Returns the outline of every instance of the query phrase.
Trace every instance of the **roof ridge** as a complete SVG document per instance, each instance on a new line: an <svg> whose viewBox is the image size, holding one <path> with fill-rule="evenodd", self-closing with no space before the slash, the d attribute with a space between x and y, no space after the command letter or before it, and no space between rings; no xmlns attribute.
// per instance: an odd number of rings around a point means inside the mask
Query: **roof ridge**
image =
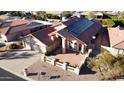
<svg viewBox="0 0 124 93"><path fill-rule="evenodd" d="M124 42L124 40L123 40L118 43L112 46L113 47L114 47L119 44L123 42Z"/></svg>
<svg viewBox="0 0 124 93"><path fill-rule="evenodd" d="M52 25L50 26L45 28L32 33L31 34L37 33L37 32L45 30L56 27L62 25L62 23L58 23L60 24Z"/></svg>

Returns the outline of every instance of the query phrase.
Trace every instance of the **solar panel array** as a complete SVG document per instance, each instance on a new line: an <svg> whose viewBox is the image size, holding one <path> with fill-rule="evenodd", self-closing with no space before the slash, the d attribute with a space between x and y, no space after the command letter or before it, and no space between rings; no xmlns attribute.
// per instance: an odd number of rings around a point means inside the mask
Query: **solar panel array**
<svg viewBox="0 0 124 93"><path fill-rule="evenodd" d="M71 24L66 28L68 31L73 33L77 35L78 36L79 35L89 27L95 22L89 20L85 18L80 18L80 19Z"/></svg>
<svg viewBox="0 0 124 93"><path fill-rule="evenodd" d="M30 24L28 25L32 27L30 28L40 27L38 26L43 26L45 24L33 22Z"/></svg>

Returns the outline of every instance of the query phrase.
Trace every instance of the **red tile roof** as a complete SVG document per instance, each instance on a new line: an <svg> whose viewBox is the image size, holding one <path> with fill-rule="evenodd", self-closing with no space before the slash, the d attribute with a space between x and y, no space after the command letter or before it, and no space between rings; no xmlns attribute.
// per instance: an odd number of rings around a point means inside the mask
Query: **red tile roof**
<svg viewBox="0 0 124 93"><path fill-rule="evenodd" d="M0 33L4 34L8 35L6 34L10 34L20 31L24 31L22 30L26 29L27 24L29 24L33 21L32 20L28 20L19 19L15 20L11 21L13 22L7 22L3 23L0 27Z"/></svg>
<svg viewBox="0 0 124 93"><path fill-rule="evenodd" d="M51 26L42 30L40 30L36 32L32 33L33 36L42 42L46 45L48 45L48 46L52 44L53 43L55 42L51 40L50 36L61 30L66 27L66 26L59 22L59 23L51 25Z"/></svg>
<svg viewBox="0 0 124 93"><path fill-rule="evenodd" d="M52 32L57 30L53 27L49 27L47 28L33 33L31 34L40 41L44 43L44 44L49 46L50 45L54 42L54 40L53 42L48 34L52 33Z"/></svg>
<svg viewBox="0 0 124 93"><path fill-rule="evenodd" d="M108 28L108 32L109 36L110 44L111 47L122 48L124 48L124 44L123 46L124 42L123 44L124 38L124 31L121 27L121 29L117 27L115 28Z"/></svg>
<svg viewBox="0 0 124 93"><path fill-rule="evenodd" d="M11 25L12 26L17 26L26 24L30 24L32 21L33 20L29 20L17 19L18 20L14 20Z"/></svg>
<svg viewBox="0 0 124 93"><path fill-rule="evenodd" d="M99 23L95 22L90 26L90 27L83 32L82 31L82 35L81 33L77 38L86 43L87 44L89 44L91 42L92 38L92 36L96 35L100 30L102 27Z"/></svg>
<svg viewBox="0 0 124 93"><path fill-rule="evenodd" d="M8 34L17 33L21 31L25 31L25 30L29 29L26 24L22 24L24 25L19 25L14 27L10 27L9 31L5 34Z"/></svg>
<svg viewBox="0 0 124 93"><path fill-rule="evenodd" d="M100 24L96 21L91 20L94 22L94 23L84 31L78 36L77 36L74 34L70 32L64 31L65 30L57 32L64 37L66 38L69 34L72 34L74 37L88 45L91 41L92 37L92 36L96 35L101 28L102 28L101 24ZM72 24L73 22L78 21L79 18L75 17L73 18L72 19L68 21L63 23L64 24L68 25L67 26Z"/></svg>
<svg viewBox="0 0 124 93"><path fill-rule="evenodd" d="M121 42L114 46L116 48L124 49L124 41Z"/></svg>

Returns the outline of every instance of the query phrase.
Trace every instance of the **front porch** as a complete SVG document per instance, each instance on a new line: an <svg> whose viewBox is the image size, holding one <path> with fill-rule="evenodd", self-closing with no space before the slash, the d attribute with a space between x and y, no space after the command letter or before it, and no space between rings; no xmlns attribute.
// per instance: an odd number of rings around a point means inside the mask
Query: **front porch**
<svg viewBox="0 0 124 93"><path fill-rule="evenodd" d="M55 59L56 59L60 62L66 62L70 65L74 67L80 67L80 66L82 59L86 58L85 57L85 54L79 53L80 52L75 52L70 50L66 50L66 53L62 54L64 53L57 53L59 54L55 55Z"/></svg>
<svg viewBox="0 0 124 93"><path fill-rule="evenodd" d="M67 50L70 50L74 52L79 52L83 54L87 52L88 48L87 50L87 45L83 42L76 38L70 35L67 35L67 37L65 37L61 35L56 33L57 34L55 34L51 36L51 40L58 41L59 42L59 46L62 50L60 51L64 54L65 54L69 51Z"/></svg>

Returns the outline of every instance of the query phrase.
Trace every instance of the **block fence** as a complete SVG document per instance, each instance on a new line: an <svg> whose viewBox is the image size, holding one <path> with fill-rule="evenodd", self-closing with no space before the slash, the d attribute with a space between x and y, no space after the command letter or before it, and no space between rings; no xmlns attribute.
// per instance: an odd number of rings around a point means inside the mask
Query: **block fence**
<svg viewBox="0 0 124 93"><path fill-rule="evenodd" d="M53 65L53 66L57 66L65 70L73 72L78 75L79 75L80 71L80 70L82 66L85 62L86 59L92 51L90 48L87 53L86 52L85 56L81 61L81 63L79 67L78 66L76 67L69 65L69 63L65 62L60 62L55 59L56 58L51 58L44 55L41 56L41 60L44 62L46 62Z"/></svg>

